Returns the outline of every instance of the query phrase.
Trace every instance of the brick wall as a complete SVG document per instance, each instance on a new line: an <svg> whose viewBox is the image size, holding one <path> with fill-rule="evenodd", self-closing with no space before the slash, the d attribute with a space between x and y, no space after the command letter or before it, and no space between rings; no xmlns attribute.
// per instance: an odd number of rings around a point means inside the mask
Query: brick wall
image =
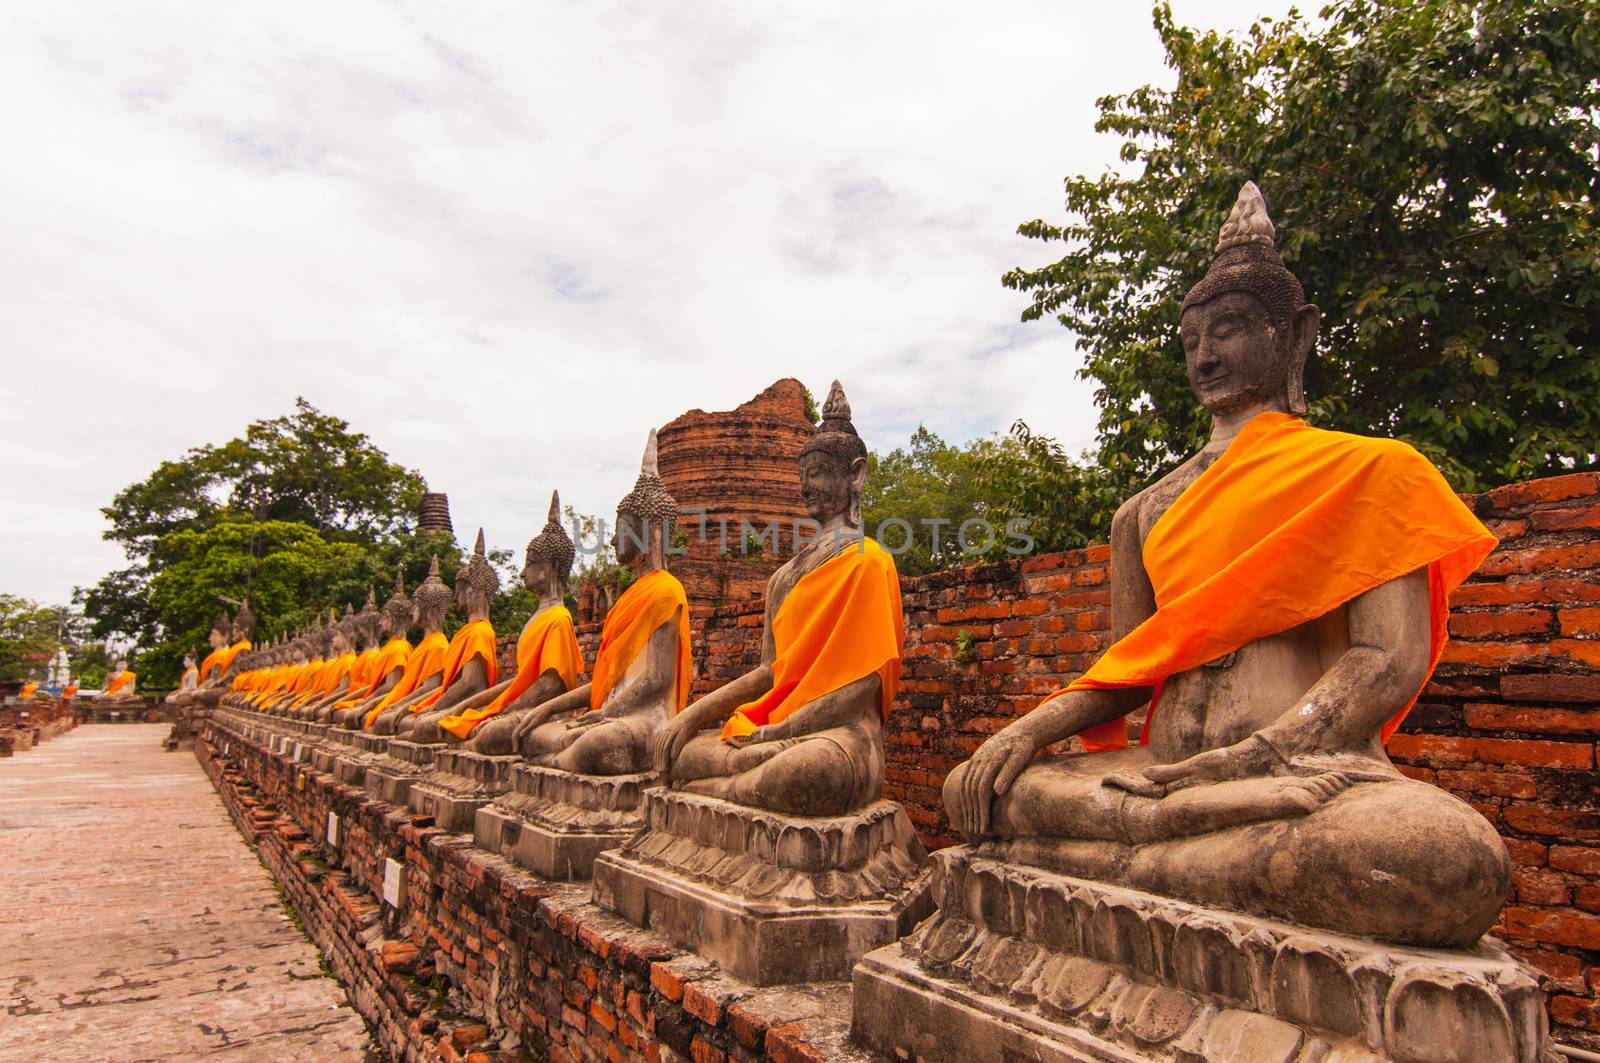
<svg viewBox="0 0 1600 1063"><path fill-rule="evenodd" d="M551 883L391 805L370 801L365 792L216 731L211 722L194 750L242 832L258 851L296 913L388 1053L399 1060L493 1063L548 1059L557 1063L819 1063L823 1060L860 1063L870 1057L847 1044L848 983L762 990L729 981L707 962L588 903L589 883ZM392 858L404 865L405 896L399 909L382 903L385 860ZM339 839L331 844L326 831L329 811L339 816Z"/></svg>
<svg viewBox="0 0 1600 1063"><path fill-rule="evenodd" d="M1451 642L1432 682L1389 749L1405 773L1442 787L1476 806L1504 836L1516 867L1516 890L1496 933L1550 978L1551 1014L1567 1035L1600 1033L1600 775L1596 774L1596 742L1600 737L1600 490L1595 473L1583 473L1510 485L1466 500L1503 543L1452 599ZM992 733L1082 672L1109 642L1108 547L1090 548L903 579L906 637L903 681L887 732L888 795L904 804L930 848L954 843L939 793L945 775ZM711 690L757 663L762 616L759 602L694 616L695 693ZM584 625L579 634L588 661L598 645L599 625Z"/></svg>

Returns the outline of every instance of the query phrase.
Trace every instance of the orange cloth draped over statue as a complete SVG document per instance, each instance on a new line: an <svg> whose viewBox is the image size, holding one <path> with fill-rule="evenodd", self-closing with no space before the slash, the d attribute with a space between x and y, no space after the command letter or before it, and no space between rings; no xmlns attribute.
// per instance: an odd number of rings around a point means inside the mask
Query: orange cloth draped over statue
<svg viewBox="0 0 1600 1063"><path fill-rule="evenodd" d="M872 539L852 544L801 578L790 591L771 622L776 654L773 664L773 688L765 695L736 709L721 731L723 740L748 736L760 726L779 723L813 700L874 673L881 677L880 708L886 718L897 688L903 645L903 611L897 572L893 557Z"/></svg>
<svg viewBox="0 0 1600 1063"><path fill-rule="evenodd" d="M125 687L131 687L136 680L136 673L128 670L109 678L104 692L107 696L116 694Z"/></svg>
<svg viewBox="0 0 1600 1063"><path fill-rule="evenodd" d="M576 686L578 673L582 670L581 651L577 643L572 615L564 605L552 605L538 613L525 627L519 639L516 651L517 671L509 686L487 705L449 716L440 721L440 727L464 741L482 721L502 712L530 689L546 671L555 670L568 690Z"/></svg>
<svg viewBox="0 0 1600 1063"><path fill-rule="evenodd" d="M396 684L375 707L368 712L363 722L363 727L370 727L380 713L408 696L429 679L443 671L451 642L440 632L431 632L409 653L404 672Z"/></svg>
<svg viewBox="0 0 1600 1063"><path fill-rule="evenodd" d="M350 681L346 695L356 693L371 686L381 651L375 646L361 652L357 657L350 671Z"/></svg>
<svg viewBox="0 0 1600 1063"><path fill-rule="evenodd" d="M252 643L247 640L242 640L235 643L224 650L222 659L217 663L221 672L226 673L238 655L253 648Z"/></svg>
<svg viewBox="0 0 1600 1063"><path fill-rule="evenodd" d="M23 700L27 700L32 698L36 693L39 687L38 682L29 682L24 684L18 696Z"/></svg>
<svg viewBox="0 0 1600 1063"><path fill-rule="evenodd" d="M356 653L348 652L333 660L326 662L317 678L296 701L297 706L321 700L332 694L344 678L349 675L357 661Z"/></svg>
<svg viewBox="0 0 1600 1063"><path fill-rule="evenodd" d="M677 613L679 627L675 713L681 711L688 701L691 670L690 630L686 592L677 578L663 569L647 572L627 588L606 616L594 665L590 699L591 709L598 710L657 629Z"/></svg>
<svg viewBox="0 0 1600 1063"><path fill-rule="evenodd" d="M200 666L200 678L203 682L219 664L227 653L227 648L215 649L205 657Z"/></svg>
<svg viewBox="0 0 1600 1063"><path fill-rule="evenodd" d="M353 707L373 694L385 678L396 668L404 669L412 650L408 641L402 637L394 637L378 651L368 667L368 677L363 686L358 687L353 680L351 687L352 695L336 704L336 708L341 709Z"/></svg>
<svg viewBox="0 0 1600 1063"><path fill-rule="evenodd" d="M264 708L278 704L282 699L298 696L314 678L317 671L323 663L318 660L296 665L291 665L274 694L263 701L262 706Z"/></svg>
<svg viewBox="0 0 1600 1063"><path fill-rule="evenodd" d="M487 686L493 686L497 680L496 654L497 648L495 633L489 620L471 621L459 629L450 641L440 687L410 707L414 714L432 706L441 698L465 667L476 655L485 661L485 681Z"/></svg>
<svg viewBox="0 0 1600 1063"><path fill-rule="evenodd" d="M1430 676L1447 642L1448 596L1485 558L1498 541L1470 512L1429 461L1405 443L1313 428L1297 417L1269 411L1252 419L1219 457L1180 496L1149 533L1142 556L1155 591L1157 611L1113 646L1065 690L1154 686L1153 717L1162 680L1225 655L1257 639L1279 633L1316 618L1389 581L1426 567L1431 603ZM1082 733L1090 750L1123 748L1127 743L1126 720L1120 719ZM1415 694L1381 732L1386 742L1415 702Z"/></svg>

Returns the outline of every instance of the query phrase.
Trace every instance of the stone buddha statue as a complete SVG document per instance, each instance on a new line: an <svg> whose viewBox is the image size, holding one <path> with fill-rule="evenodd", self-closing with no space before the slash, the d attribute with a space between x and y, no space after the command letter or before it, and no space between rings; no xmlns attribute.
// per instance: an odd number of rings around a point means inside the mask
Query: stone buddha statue
<svg viewBox="0 0 1600 1063"><path fill-rule="evenodd" d="M394 592L377 616L375 641L382 643L376 660L370 667L370 681L366 687L353 690L350 697L335 704L333 719L334 724L349 729L360 729L368 712L377 707L399 683L404 675L413 649L405 637L412 620L413 606L405 592L403 569L397 571Z"/></svg>
<svg viewBox="0 0 1600 1063"><path fill-rule="evenodd" d="M288 661L281 674L271 688L255 701L255 708L272 715L280 715L284 703L299 695L302 691L311 671L318 662L314 657L316 641L314 630L309 628L299 631L288 647Z"/></svg>
<svg viewBox="0 0 1600 1063"><path fill-rule="evenodd" d="M449 642L441 630L451 601L451 592L439 576L437 555L431 559L429 575L413 594L411 625L423 629L423 638L408 656L405 668L399 680L378 702L367 710L364 727L379 735L393 736L401 720L412 712L412 706L440 689Z"/></svg>
<svg viewBox="0 0 1600 1063"><path fill-rule="evenodd" d="M99 704L113 706L119 703L129 704L141 701L136 692L137 674L129 669L128 660L119 657L114 663L113 670L106 676Z"/></svg>
<svg viewBox="0 0 1600 1063"><path fill-rule="evenodd" d="M514 738L522 714L575 687L583 665L571 613L562 602L575 555L575 545L561 524L559 494L553 491L546 526L527 544L521 578L526 589L538 596L538 604L519 636L516 653L517 669L512 677L456 704L455 711L438 722L442 732L469 743L468 749L483 755L505 756L514 753Z"/></svg>
<svg viewBox="0 0 1600 1063"><path fill-rule="evenodd" d="M796 816L837 816L863 807L882 797L885 771L883 725L898 679L903 638L902 606L894 558L861 532L861 496L866 477L867 451L852 423L850 408L841 385L835 380L822 412L823 422L800 454L801 490L808 513L821 527L817 537L768 579L760 665L695 702L660 733L655 744L656 767L675 788Z"/></svg>
<svg viewBox="0 0 1600 1063"><path fill-rule="evenodd" d="M618 561L636 571L635 579L608 612L594 665L592 681L549 699L486 732L476 749L504 748L502 727L513 727L515 749L533 763L582 775L625 775L649 770L651 737L686 703L690 678L690 652L687 596L680 582L665 569L665 556L679 508L661 481L658 470L656 432L651 429L635 487L619 504L613 546Z"/></svg>
<svg viewBox="0 0 1600 1063"><path fill-rule="evenodd" d="M208 635L208 643L212 649L200 664L198 688L206 688L218 685L223 675L222 668L228 663L227 654L230 644L232 624L229 614L225 611L219 615Z"/></svg>
<svg viewBox="0 0 1600 1063"><path fill-rule="evenodd" d="M1495 922L1511 882L1507 851L1489 823L1462 800L1397 772L1383 745L1424 686L1443 648L1448 594L1495 544L1427 461L1403 443L1318 430L1304 423L1303 370L1320 318L1275 250L1273 229L1258 189L1247 183L1223 229L1216 260L1184 301L1179 329L1193 392L1212 417L1211 439L1200 452L1118 509L1111 530L1113 646L1084 676L987 740L944 784L951 822L993 856L1163 896L1351 935L1430 947L1469 947ZM1140 745L1125 749L1126 714L1150 704ZM1044 756L1047 747L1074 736L1098 752Z"/></svg>
<svg viewBox="0 0 1600 1063"><path fill-rule="evenodd" d="M484 535L480 527L472 555L455 576L456 604L468 620L450 640L438 691L415 703L411 714L399 721L395 735L402 740L427 744L439 743L453 737L440 729L440 722L456 713L458 704L488 689L495 681L497 644L494 630L488 619L492 601L500 586L499 576L487 559Z"/></svg>
<svg viewBox="0 0 1600 1063"><path fill-rule="evenodd" d="M344 624L354 652L353 661L345 676L310 709L312 717L317 723L330 724L337 705L359 691L370 689L378 662L379 615L376 607L375 592L369 587L365 605L359 614L347 614Z"/></svg>
<svg viewBox="0 0 1600 1063"><path fill-rule="evenodd" d="M350 676L357 659L355 649L357 636L355 616L352 606L347 605L345 615L340 619L330 608L327 629L329 645L328 658L312 683L293 706L293 714L296 718L308 721L315 720L322 705L343 696L348 689Z"/></svg>
<svg viewBox="0 0 1600 1063"><path fill-rule="evenodd" d="M198 685L198 668L193 654L185 654L183 658L183 668L178 689L163 699L168 703L177 703L180 698L194 693Z"/></svg>

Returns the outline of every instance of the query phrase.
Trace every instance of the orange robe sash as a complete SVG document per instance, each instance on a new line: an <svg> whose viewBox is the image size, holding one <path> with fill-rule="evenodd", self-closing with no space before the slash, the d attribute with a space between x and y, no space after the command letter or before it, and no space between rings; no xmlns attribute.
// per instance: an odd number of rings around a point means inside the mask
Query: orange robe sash
<svg viewBox="0 0 1600 1063"><path fill-rule="evenodd" d="M442 632L430 632L409 654L404 671L396 684L375 707L368 712L362 724L370 728L380 713L411 694L424 682L443 671L450 643Z"/></svg>
<svg viewBox="0 0 1600 1063"><path fill-rule="evenodd" d="M1220 457L1189 486L1149 532L1142 556L1155 591L1157 611L1113 646L1065 690L1153 686L1152 717L1165 679L1326 614L1379 585L1426 567L1431 604L1430 677L1447 643L1448 596L1498 543L1423 456L1403 442L1318 429L1284 413L1262 413L1248 423ZM1127 744L1126 720L1120 719L1082 733L1090 750L1122 748ZM1381 731L1386 742L1415 703L1415 694Z"/></svg>
<svg viewBox="0 0 1600 1063"><path fill-rule="evenodd" d="M105 689L105 694L109 696L117 693L125 687L131 686L136 680L136 673L128 670L118 675L111 677Z"/></svg>
<svg viewBox="0 0 1600 1063"><path fill-rule="evenodd" d="M341 680L351 672L357 660L356 654L352 651L326 663L316 680L304 694L297 700L297 704L307 704L321 700L334 692Z"/></svg>
<svg viewBox="0 0 1600 1063"><path fill-rule="evenodd" d="M24 683L19 695L21 699L26 700L31 699L36 693L39 687L37 682Z"/></svg>
<svg viewBox="0 0 1600 1063"><path fill-rule="evenodd" d="M497 646L494 629L488 620L472 621L463 626L450 641L442 681L437 689L411 707L411 712L419 712L434 705L449 688L473 657L478 656L484 658L486 669L486 685L491 686L497 682L496 658Z"/></svg>
<svg viewBox="0 0 1600 1063"><path fill-rule="evenodd" d="M408 641L401 636L392 639L379 650L368 667L368 674L363 686L358 688L353 680L351 688L352 695L336 704L336 708L350 708L371 696L386 677L396 668L404 669L412 648Z"/></svg>
<svg viewBox="0 0 1600 1063"><path fill-rule="evenodd" d="M896 566L892 556L872 539L863 539L859 546L852 544L801 578L790 591L771 622L776 654L773 664L773 687L764 696L737 709L721 731L724 740L748 736L761 726L778 723L817 698L876 672L881 678L880 709L886 719L898 685L903 645L903 610Z"/></svg>
<svg viewBox="0 0 1600 1063"><path fill-rule="evenodd" d="M226 648L219 650L214 650L205 657L200 666L200 677L202 681L206 679L214 669L218 667L220 661L226 652Z"/></svg>
<svg viewBox="0 0 1600 1063"><path fill-rule="evenodd" d="M481 722L502 712L530 689L546 671L555 670L568 690L576 686L578 673L582 670L581 651L577 642L572 614L564 605L556 604L542 610L529 621L519 638L516 650L517 671L509 686L487 705L449 716L440 721L440 727L464 741Z"/></svg>
<svg viewBox="0 0 1600 1063"><path fill-rule="evenodd" d="M627 588L606 616L594 665L590 699L591 709L598 710L653 634L676 613L679 626L675 713L681 711L688 701L691 670L690 630L686 592L677 578L663 568L645 574Z"/></svg>
<svg viewBox="0 0 1600 1063"><path fill-rule="evenodd" d="M303 664L291 666L290 671L276 693L264 701L263 707L276 705L284 699L298 696L314 678L324 662L320 658Z"/></svg>

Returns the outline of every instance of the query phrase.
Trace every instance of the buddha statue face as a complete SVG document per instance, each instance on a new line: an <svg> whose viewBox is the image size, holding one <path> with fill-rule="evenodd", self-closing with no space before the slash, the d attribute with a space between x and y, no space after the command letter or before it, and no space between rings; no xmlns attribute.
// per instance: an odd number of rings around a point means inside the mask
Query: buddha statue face
<svg viewBox="0 0 1600 1063"><path fill-rule="evenodd" d="M553 567L550 561L542 557L530 555L526 559L520 575L525 588L536 594L542 594L548 585L553 574Z"/></svg>
<svg viewBox="0 0 1600 1063"><path fill-rule="evenodd" d="M197 665L193 656L194 655L186 654L183 659L183 663L186 670L194 668Z"/></svg>
<svg viewBox="0 0 1600 1063"><path fill-rule="evenodd" d="M331 652L336 655L341 655L350 651L354 648L347 628L343 624L333 629L330 641Z"/></svg>
<svg viewBox="0 0 1600 1063"><path fill-rule="evenodd" d="M1303 363L1315 336L1315 309L1306 307L1284 326L1275 322L1264 303L1245 291L1226 291L1184 310L1180 325L1189 382L1200 403L1212 414L1227 413L1274 402L1287 403L1288 381Z"/></svg>
<svg viewBox="0 0 1600 1063"><path fill-rule="evenodd" d="M825 524L836 517L856 512L861 492L866 478L867 464L864 458L857 458L847 464L824 451L816 450L803 455L800 460L801 494L809 516L820 524Z"/></svg>
<svg viewBox="0 0 1600 1063"><path fill-rule="evenodd" d="M644 560L650 547L657 544L651 540L659 541L661 532L659 524L646 518L634 516L618 511L615 530L612 539L612 545L618 562L625 565L634 565Z"/></svg>
<svg viewBox="0 0 1600 1063"><path fill-rule="evenodd" d="M228 635L214 628L213 628L208 636L208 643L214 651L226 648L229 644Z"/></svg>

